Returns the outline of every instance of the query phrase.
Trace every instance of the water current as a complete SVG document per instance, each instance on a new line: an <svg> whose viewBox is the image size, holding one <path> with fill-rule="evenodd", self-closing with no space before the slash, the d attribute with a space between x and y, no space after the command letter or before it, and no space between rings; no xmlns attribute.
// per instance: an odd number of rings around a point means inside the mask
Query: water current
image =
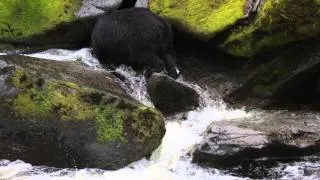
<svg viewBox="0 0 320 180"><path fill-rule="evenodd" d="M221 121L229 119L246 118L261 116L267 112L256 112L258 111L247 112L241 109L228 109L224 102L218 99L210 99L208 93L195 84L192 85L198 90L201 95L201 105L197 110L187 112L186 120L166 121L166 133L160 146L153 153L150 159L142 159L127 166L128 167L113 171L97 169L79 169L75 167L67 169L61 169L53 167L37 166L18 160L14 161L0 160L0 179L10 179L18 180L22 179L31 180L61 180L86 179L93 180L97 179L120 180L181 180L192 179L196 180L217 179L250 179L237 177L212 168L204 168L191 163L191 158L188 154L193 145L201 141L203 133L208 125L214 121ZM97 60L91 56L90 49L85 48L75 51L59 49L52 49L42 52L26 55L33 57L61 61L79 61L93 68L101 68ZM153 106L148 97L146 90L146 83L144 77L138 74L130 68L125 66L121 66L115 70L127 78L126 83L121 84L129 94L145 105L149 106ZM284 175L281 179L317 179L314 175L307 176L305 171L306 167L311 170L320 168L320 162L306 162L283 164L276 168L281 169ZM184 81L182 77L179 81Z"/></svg>

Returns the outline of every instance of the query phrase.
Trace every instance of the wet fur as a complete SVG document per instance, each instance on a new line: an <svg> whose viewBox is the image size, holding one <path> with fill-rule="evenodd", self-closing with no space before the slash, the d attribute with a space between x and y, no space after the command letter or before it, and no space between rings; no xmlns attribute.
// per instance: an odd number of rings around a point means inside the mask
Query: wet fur
<svg viewBox="0 0 320 180"><path fill-rule="evenodd" d="M92 44L93 52L101 64L112 64L117 65L124 64L132 66L135 69L147 68L147 77L153 72L160 72L165 68L170 76L175 78L179 75L176 69L176 62L174 56L172 31L169 24L157 15L146 8L131 8L120 10L110 13L106 13L101 16L96 24L92 33L91 46Z"/></svg>

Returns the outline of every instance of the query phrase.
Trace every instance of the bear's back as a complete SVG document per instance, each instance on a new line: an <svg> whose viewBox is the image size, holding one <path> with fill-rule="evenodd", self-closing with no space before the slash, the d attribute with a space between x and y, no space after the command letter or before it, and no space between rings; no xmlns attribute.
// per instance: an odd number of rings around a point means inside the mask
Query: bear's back
<svg viewBox="0 0 320 180"><path fill-rule="evenodd" d="M123 61L128 61L133 62L139 55L147 52L148 53L158 54L165 49L172 43L172 35L171 28L167 22L146 8L130 8L120 10L110 13L106 13L100 17L94 28L92 35L92 44L94 52L100 61L104 61L106 59L113 59L113 63L123 63Z"/></svg>

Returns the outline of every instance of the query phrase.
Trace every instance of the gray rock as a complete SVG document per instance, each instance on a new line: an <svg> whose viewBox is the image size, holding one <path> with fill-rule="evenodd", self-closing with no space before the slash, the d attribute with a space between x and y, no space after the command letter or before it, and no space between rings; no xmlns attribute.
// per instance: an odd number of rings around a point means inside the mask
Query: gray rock
<svg viewBox="0 0 320 180"><path fill-rule="evenodd" d="M147 81L147 89L151 99L155 106L159 110L166 115L171 115L177 113L186 111L191 110L199 106L199 95L196 90L193 89L190 85L177 81L170 77L166 75L158 73L153 73Z"/></svg>
<svg viewBox="0 0 320 180"><path fill-rule="evenodd" d="M7 79L9 75L13 70L12 67L8 66L8 65L5 61L1 60L0 61L0 96L4 96L8 97L16 95L19 92L14 88L12 87L7 85L6 82Z"/></svg>
<svg viewBox="0 0 320 180"><path fill-rule="evenodd" d="M206 131L202 142L196 146L193 155L193 162L217 168L226 169L242 166L248 174L253 173L252 170L258 166L263 169L278 162L286 162L302 160L309 155L319 155L320 147L320 114L310 114L304 113L296 114L288 112L277 112L272 114L260 115L250 118L246 118L217 122L213 122Z"/></svg>
<svg viewBox="0 0 320 180"><path fill-rule="evenodd" d="M135 3L135 7L143 7L147 8L148 6L148 1L150 0L137 0L136 5Z"/></svg>
<svg viewBox="0 0 320 180"><path fill-rule="evenodd" d="M0 61L0 69L4 69L3 68L8 66L8 65L5 61L1 60Z"/></svg>
<svg viewBox="0 0 320 180"><path fill-rule="evenodd" d="M96 15L101 14L105 11L109 11L117 9L121 4L122 2L122 0L83 0L82 5L78 13L77 12L77 17L81 17L92 16Z"/></svg>
<svg viewBox="0 0 320 180"><path fill-rule="evenodd" d="M78 13L77 12L77 17L80 17L93 16L101 14L104 12L110 12L119 8L123 0L83 0L82 5ZM147 8L148 4L148 0L137 0L135 6L136 7L143 7Z"/></svg>

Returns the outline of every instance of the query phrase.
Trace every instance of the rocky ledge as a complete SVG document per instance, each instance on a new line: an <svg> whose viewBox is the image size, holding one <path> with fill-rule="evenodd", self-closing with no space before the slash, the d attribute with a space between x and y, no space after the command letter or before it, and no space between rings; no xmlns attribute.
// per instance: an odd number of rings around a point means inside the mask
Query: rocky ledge
<svg viewBox="0 0 320 180"><path fill-rule="evenodd" d="M310 114L304 113L298 114L287 112L274 112L273 114L263 115L258 115L255 117L217 122L212 123L208 128L205 133L203 141L197 145L193 153L193 162L203 165L222 169L241 174L247 177L250 176L256 178L269 177L273 177L272 171L265 171L269 168L273 167L281 162L290 162L304 160L318 154L320 150L320 114ZM264 174L267 172L272 174Z"/></svg>

